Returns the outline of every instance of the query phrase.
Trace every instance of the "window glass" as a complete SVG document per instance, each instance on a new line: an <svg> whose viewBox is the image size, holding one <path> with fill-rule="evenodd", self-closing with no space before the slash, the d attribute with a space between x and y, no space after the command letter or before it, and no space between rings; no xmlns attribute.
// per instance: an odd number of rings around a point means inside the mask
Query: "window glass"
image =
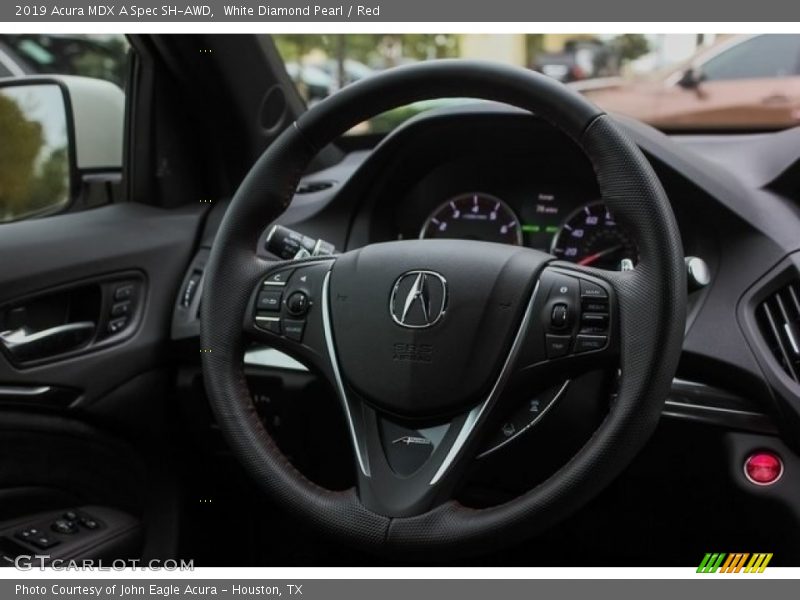
<svg viewBox="0 0 800 600"><path fill-rule="evenodd" d="M800 99L795 84L788 76L797 74L800 61L800 34L755 36L694 33L678 34L445 34L289 34L272 36L301 97L311 106L347 85L392 67L441 58L489 60L535 70L570 86L607 111L624 114L664 130L772 130L800 126ZM350 135L386 133L418 113L463 100L439 100L416 103L381 115L351 130ZM731 80L724 94L702 93L702 87L716 80ZM704 78L690 77L688 65L700 65ZM789 101L781 103L764 103L764 97L782 95ZM770 85L752 86L745 79L758 78Z"/></svg>
<svg viewBox="0 0 800 600"><path fill-rule="evenodd" d="M707 81L765 78L777 78L797 75L800 62L800 35L761 35L738 44L724 51L701 66L702 75Z"/></svg>

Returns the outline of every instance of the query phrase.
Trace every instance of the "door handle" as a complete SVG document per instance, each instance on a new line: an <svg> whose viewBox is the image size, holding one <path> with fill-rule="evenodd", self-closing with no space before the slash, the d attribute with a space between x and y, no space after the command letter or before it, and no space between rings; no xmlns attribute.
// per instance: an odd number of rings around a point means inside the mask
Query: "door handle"
<svg viewBox="0 0 800 600"><path fill-rule="evenodd" d="M87 321L81 321L61 325L36 332L31 332L25 327L15 330L0 333L0 341L14 360L22 362L40 359L56 355L75 349L88 342L93 336L96 326L95 322Z"/></svg>

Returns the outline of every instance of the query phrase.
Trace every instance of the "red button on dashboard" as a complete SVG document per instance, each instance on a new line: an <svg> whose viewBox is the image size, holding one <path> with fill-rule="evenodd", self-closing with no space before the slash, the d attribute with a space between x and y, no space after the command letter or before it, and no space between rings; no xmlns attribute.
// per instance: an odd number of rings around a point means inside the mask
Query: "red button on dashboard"
<svg viewBox="0 0 800 600"><path fill-rule="evenodd" d="M747 478L750 482L759 485L770 485L779 480L783 472L783 464L779 456L771 452L765 451L759 451L749 456L745 462L744 467L744 471Z"/></svg>

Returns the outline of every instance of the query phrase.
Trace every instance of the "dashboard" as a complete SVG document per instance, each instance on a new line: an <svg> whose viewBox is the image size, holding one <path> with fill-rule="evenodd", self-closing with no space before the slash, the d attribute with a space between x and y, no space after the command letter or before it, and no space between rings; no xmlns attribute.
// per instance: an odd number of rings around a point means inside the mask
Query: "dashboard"
<svg viewBox="0 0 800 600"><path fill-rule="evenodd" d="M610 270L637 268L638 251L624 224L602 205L593 167L571 139L535 116L506 107L490 105L433 111L409 121L373 146L341 149L336 161L303 177L292 204L276 222L312 238L326 240L340 252L391 240L452 237L522 245L549 253L562 260ZM675 385L690 392L680 392L680 409L671 407L671 414L714 422L743 419L780 410L800 414L800 398L794 382L786 382L780 357L758 315L771 295L791 282L799 260L800 172L794 162L800 142L800 130L761 135L667 136L635 121L619 119L624 131L643 151L667 193L679 228L685 256L699 259L707 266L710 284L687 288L687 322L683 354ZM221 203L209 213L200 248L187 271L173 321L173 339L190 339L198 335L203 268L226 204ZM302 365L269 349L254 348L245 357L250 368L278 368L281 372L303 370ZM711 389L724 391L717 407L695 406L691 397L700 389L708 405ZM264 247L268 226L258 252L269 259ZM188 303L183 291L198 289ZM735 426L753 428L749 421Z"/></svg>
<svg viewBox="0 0 800 600"><path fill-rule="evenodd" d="M785 427L795 441L800 430L800 386L787 378L767 328L757 322L767 306L776 317L800 291L800 161L800 130L768 135L670 137L641 124L620 120L624 132L641 148L664 187L676 217L685 256L698 258L708 265L710 283L687 289L687 322L680 364L664 407L664 440L669 449L698 448L694 440L713 441L732 432L760 440ZM535 117L497 106L486 109L456 109L411 120L374 145L344 147L326 165L305 175L279 224L311 238L326 240L340 252L400 239L448 237L495 241L550 252L562 259L606 269L637 268L637 249L620 222L602 206L593 167L570 139ZM341 490L353 483L346 428L328 390L299 358L256 344L245 349L244 366L256 410L278 443L313 481ZM558 464L564 446L582 444L585 424L603 418L605 406L595 406L592 415L558 430L570 432L556 444L542 430L550 421L545 419L530 436L532 410L548 403L547 397L524 397L525 389L509 399L478 460L464 499L470 507L493 504L528 488ZM202 372L196 364L204 269L227 204L220 202L209 208L197 252L187 268L175 302L171 336L185 352L186 363L178 375L182 403L198 411L196 397L203 389ZM571 418L574 408L613 388L613 380L600 371L570 383L569 400L556 404L549 418ZM198 417L199 427L208 438L219 433ZM257 250L264 259L271 259L265 247L269 223ZM673 481L647 465L664 489ZM553 391L562 383L553 372Z"/></svg>

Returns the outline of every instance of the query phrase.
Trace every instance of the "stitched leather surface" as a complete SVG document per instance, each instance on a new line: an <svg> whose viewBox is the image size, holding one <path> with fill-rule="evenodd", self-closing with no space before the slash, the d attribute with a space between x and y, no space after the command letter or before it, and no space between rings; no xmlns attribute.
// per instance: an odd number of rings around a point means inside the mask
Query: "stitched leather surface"
<svg viewBox="0 0 800 600"><path fill-rule="evenodd" d="M306 522L356 543L380 546L389 523L386 518L369 512L359 503L355 491L333 492L315 485L294 468L278 448L265 429L254 407L243 371L244 344L242 326L251 293L269 265L255 255L256 243L265 226L283 212L291 199L301 172L312 156L308 146L296 130L288 129L257 162L240 187L220 226L206 270L201 315L201 354L206 388L215 417L231 449L256 481L280 504L302 517Z"/></svg>
<svg viewBox="0 0 800 600"><path fill-rule="evenodd" d="M400 553L405 557L442 559L446 549L449 558L519 541L563 518L600 490L624 468L649 437L657 423L679 358L684 326L686 284L680 236L665 193L645 157L608 118L583 99L538 74L520 69L460 61L404 68L396 80L391 72L356 84L316 106L297 124L304 130L288 129L260 158L242 184L222 222L207 266L202 309L201 345L205 382L214 413L232 450L265 491L307 523L369 549ZM253 254L260 232L288 206L300 175L317 148L376 110L439 95L469 95L511 101L558 124L582 146L592 161L604 200L639 245L640 261L633 273L594 272L614 284L620 303L622 377L618 398L604 422L578 454L547 481L515 500L499 506L475 511L451 501L421 516L392 519L369 512L359 502L355 491L334 492L318 487L300 474L279 451L259 420L244 379L242 325L250 294L267 266Z"/></svg>

